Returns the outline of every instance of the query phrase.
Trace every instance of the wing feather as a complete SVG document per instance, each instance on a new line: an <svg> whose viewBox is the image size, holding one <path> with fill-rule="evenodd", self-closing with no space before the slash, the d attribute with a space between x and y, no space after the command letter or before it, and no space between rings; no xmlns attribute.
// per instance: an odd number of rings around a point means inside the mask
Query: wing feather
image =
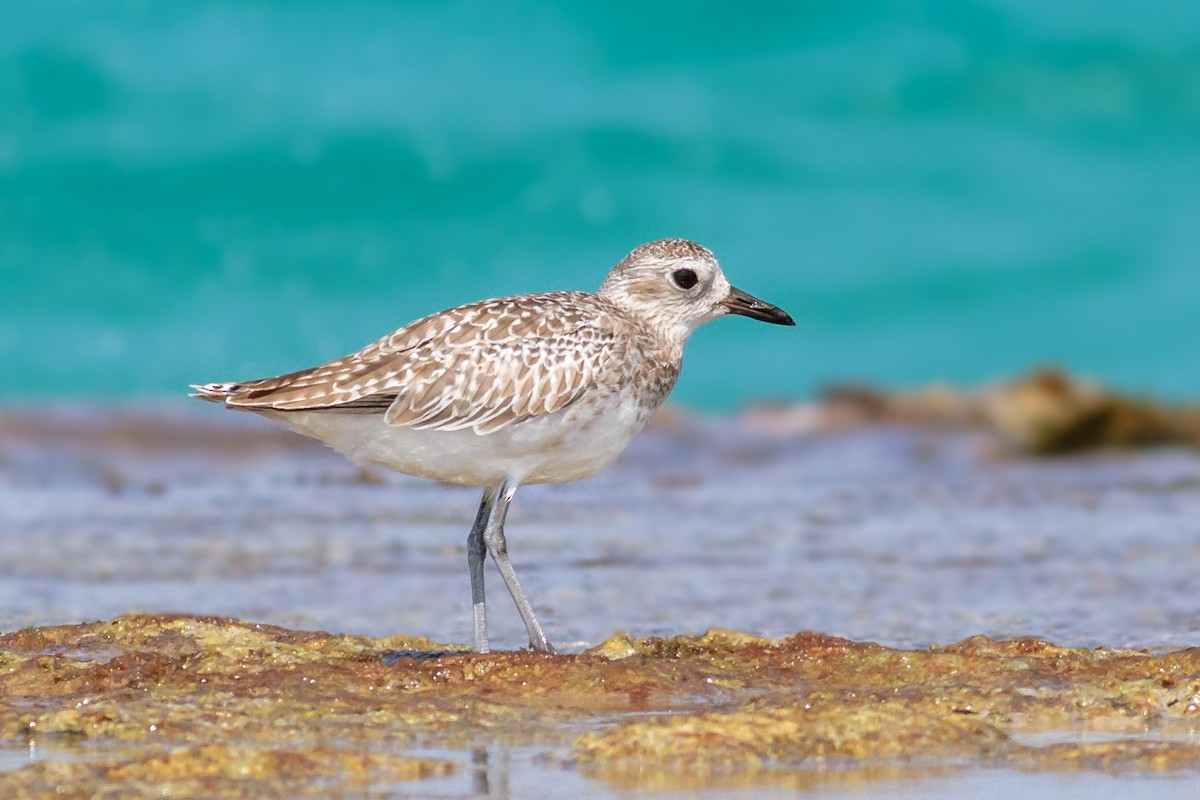
<svg viewBox="0 0 1200 800"><path fill-rule="evenodd" d="M383 414L390 425L436 430L474 429L484 434L521 420L555 412L579 401L583 396L627 375L631 363L640 362L640 328L621 311L593 295L574 292L556 292L490 300L453 309L418 320L354 354L314 368L264 380L197 387L206 399L223 399L230 407L282 411L355 410Z"/></svg>

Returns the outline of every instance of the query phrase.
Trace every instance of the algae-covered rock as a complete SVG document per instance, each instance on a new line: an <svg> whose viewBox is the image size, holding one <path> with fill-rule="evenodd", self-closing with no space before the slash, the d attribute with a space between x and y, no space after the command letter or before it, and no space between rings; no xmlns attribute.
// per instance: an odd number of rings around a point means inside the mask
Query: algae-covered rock
<svg viewBox="0 0 1200 800"><path fill-rule="evenodd" d="M829 387L815 406L772 408L762 406L747 413L748 421L756 427L781 433L841 430L880 423L983 430L994 434L1011 453L1046 456L1060 456L1106 449L1134 449L1170 445L1200 448L1200 406L1175 404L1133 396L1050 366L975 389L962 389L940 384L913 391L892 391L859 384L842 384Z"/></svg>
<svg viewBox="0 0 1200 800"><path fill-rule="evenodd" d="M452 760L426 758L409 751L434 745L458 752L483 746L535 746L570 756L587 775L620 786L688 786L703 774L716 783L800 785L805 768L846 770L846 782L893 774L896 765L944 770L967 764L1008 765L1028 769L1197 769L1200 750L1191 740L1200 699L1200 649L1165 654L1065 648L1037 640L997 641L982 636L928 650L899 650L807 632L776 641L720 629L693 636L635 638L622 633L581 654L471 653L408 636L383 639L299 631L220 618L134 615L97 623L27 629L0 636L0 729L11 745L33 747L42 760L0 774L3 796L319 796L448 775L458 767ZM1102 742L1071 736L1080 731L1103 731Z"/></svg>

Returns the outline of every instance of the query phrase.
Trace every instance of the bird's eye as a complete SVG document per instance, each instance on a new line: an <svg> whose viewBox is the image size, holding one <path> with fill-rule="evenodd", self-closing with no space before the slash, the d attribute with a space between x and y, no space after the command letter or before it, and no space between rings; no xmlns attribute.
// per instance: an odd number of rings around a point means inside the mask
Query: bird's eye
<svg viewBox="0 0 1200 800"><path fill-rule="evenodd" d="M695 286L698 281L698 277L695 271L687 268L674 271L672 277L675 284L682 289L689 289Z"/></svg>

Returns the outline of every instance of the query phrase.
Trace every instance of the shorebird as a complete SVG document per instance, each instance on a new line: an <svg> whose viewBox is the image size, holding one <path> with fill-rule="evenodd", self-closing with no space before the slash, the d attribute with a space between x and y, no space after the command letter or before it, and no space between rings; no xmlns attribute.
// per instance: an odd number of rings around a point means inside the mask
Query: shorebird
<svg viewBox="0 0 1200 800"><path fill-rule="evenodd" d="M356 463L377 465L408 474L484 489L467 541L475 646L479 652L488 652L484 573L485 555L490 554L523 620L533 650L554 651L521 586L508 554L503 523L520 484L568 481L590 476L610 466L668 396L680 373L684 344L701 324L732 313L784 326L796 324L786 312L731 286L710 250L684 239L664 239L637 247L612 269L596 293L561 291L488 299L432 314L409 324L353 354L313 368L260 380L193 385L193 396L283 421L299 432L322 441Z"/></svg>

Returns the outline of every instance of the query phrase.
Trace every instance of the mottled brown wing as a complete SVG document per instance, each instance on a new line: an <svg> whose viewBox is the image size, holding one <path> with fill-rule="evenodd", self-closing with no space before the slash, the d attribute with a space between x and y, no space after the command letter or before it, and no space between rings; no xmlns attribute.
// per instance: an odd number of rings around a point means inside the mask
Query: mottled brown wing
<svg viewBox="0 0 1200 800"><path fill-rule="evenodd" d="M618 331L625 323L592 294L562 292L491 300L456 308L416 321L359 352L318 367L270 379L239 384L212 384L198 388L202 396L220 392L228 405L241 408L292 411L325 409L383 411L389 424L424 429L452 430L473 427L484 433L517 421L562 409L601 386L621 382L621 374L636 368L641 356Z"/></svg>

